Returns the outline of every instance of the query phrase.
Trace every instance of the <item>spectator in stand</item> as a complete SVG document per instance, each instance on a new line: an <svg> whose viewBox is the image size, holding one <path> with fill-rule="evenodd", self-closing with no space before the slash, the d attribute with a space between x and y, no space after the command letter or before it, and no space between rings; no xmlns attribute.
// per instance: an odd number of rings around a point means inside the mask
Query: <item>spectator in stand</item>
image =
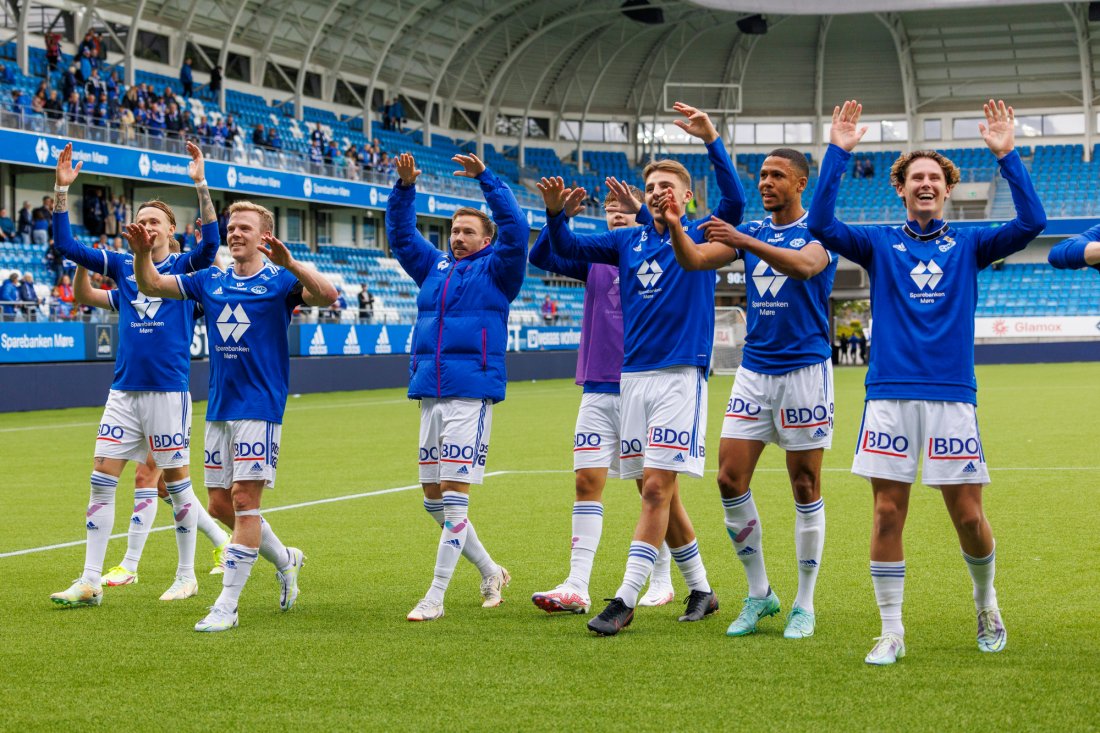
<svg viewBox="0 0 1100 733"><path fill-rule="evenodd" d="M19 276L17 272L13 271L0 287L0 313L2 313L4 322L14 320L17 310L16 303L20 302L19 285Z"/></svg>
<svg viewBox="0 0 1100 733"><path fill-rule="evenodd" d="M394 129L394 121L392 112L393 104L392 100L387 98L384 102L381 111L381 115L383 123L383 129L389 131Z"/></svg>
<svg viewBox="0 0 1100 733"><path fill-rule="evenodd" d="M362 288L358 295L359 316L361 321L365 323L369 323L373 321L374 313L374 305L375 299L373 295L369 290L368 284L364 283Z"/></svg>
<svg viewBox="0 0 1100 733"><path fill-rule="evenodd" d="M7 85L13 85L15 82L15 78L10 68L9 68L4 64L0 64L0 83Z"/></svg>
<svg viewBox="0 0 1100 733"><path fill-rule="evenodd" d="M52 219L53 199L47 196L45 196L41 207L35 209L32 213L32 242L37 245L47 246L51 237Z"/></svg>
<svg viewBox="0 0 1100 733"><path fill-rule="evenodd" d="M37 320L38 312L38 306L44 301L37 294L34 284L34 279L31 273L27 272L24 276L19 288L19 301L22 303L21 308L27 320Z"/></svg>
<svg viewBox="0 0 1100 733"><path fill-rule="evenodd" d="M873 160L870 158L866 158L864 161L864 178L873 178L875 175L875 170Z"/></svg>
<svg viewBox="0 0 1100 733"><path fill-rule="evenodd" d="M139 98L137 105L133 110L134 124L134 128L137 133L143 135L147 133L149 121L149 113L144 100Z"/></svg>
<svg viewBox="0 0 1100 733"><path fill-rule="evenodd" d="M93 50L92 56L94 65L98 68L104 66L107 60L107 49L100 32L94 32L92 36Z"/></svg>
<svg viewBox="0 0 1100 733"><path fill-rule="evenodd" d="M340 156L339 151L334 140L329 140L324 150L323 157L326 165L333 165Z"/></svg>
<svg viewBox="0 0 1100 733"><path fill-rule="evenodd" d="M61 54L61 35L51 31L46 31L45 36L45 43L48 72L53 72L57 70Z"/></svg>
<svg viewBox="0 0 1100 733"><path fill-rule="evenodd" d="M80 84L84 84L91 76L91 73L94 67L91 57L91 49L85 48L79 55L79 61L78 80Z"/></svg>
<svg viewBox="0 0 1100 733"><path fill-rule="evenodd" d="M864 177L863 162L862 158L855 158L852 174L853 179L861 179Z"/></svg>
<svg viewBox="0 0 1100 733"><path fill-rule="evenodd" d="M311 144L316 144L323 149L326 145L326 137L321 127L321 123L317 122L314 129L310 134L310 138Z"/></svg>
<svg viewBox="0 0 1100 733"><path fill-rule="evenodd" d="M84 85L84 93L93 95L97 99L101 94L105 94L107 90L107 86L99 75L99 70L96 68L92 68L90 77L85 80Z"/></svg>
<svg viewBox="0 0 1100 733"><path fill-rule="evenodd" d="M222 79L222 73L220 65L215 65L210 73L210 80L208 85L208 89L210 93L210 97L212 101L216 101L221 89Z"/></svg>
<svg viewBox="0 0 1100 733"><path fill-rule="evenodd" d="M164 136L166 127L165 116L163 105L159 102L154 102L148 113L146 121L146 127L149 135L155 142L156 147L161 148L160 142Z"/></svg>
<svg viewBox="0 0 1100 733"><path fill-rule="evenodd" d="M119 78L117 71L112 71L105 83L108 96L108 101L113 115L115 115L122 101L124 86Z"/></svg>
<svg viewBox="0 0 1100 733"><path fill-rule="evenodd" d="M220 235L220 242L228 242L227 233L227 229L229 218L229 210L228 206L224 206L218 216L218 224Z"/></svg>
<svg viewBox="0 0 1100 733"><path fill-rule="evenodd" d="M64 106L57 90L51 89L48 95L45 106L45 112L47 117L52 120L60 120L64 115Z"/></svg>
<svg viewBox="0 0 1100 733"><path fill-rule="evenodd" d="M180 70L179 78L182 86L183 94L183 98L190 98L193 93L193 78L192 59L189 57L184 60L183 65Z"/></svg>
<svg viewBox="0 0 1100 733"><path fill-rule="evenodd" d="M59 281L53 288L51 292L51 309L55 317L67 320L73 316L74 312L74 295L70 277L67 275L62 275Z"/></svg>
<svg viewBox="0 0 1100 733"><path fill-rule="evenodd" d="M346 175L349 179L358 180L359 176L360 164L358 152L354 144L350 144L344 153L344 162Z"/></svg>
<svg viewBox="0 0 1100 733"><path fill-rule="evenodd" d="M176 234L175 238L179 243L181 252L185 253L189 252L195 248L197 244L197 240L194 225L189 223L185 227L184 231Z"/></svg>
<svg viewBox="0 0 1100 733"><path fill-rule="evenodd" d="M24 90L18 89L11 90L12 106L12 111L21 116L29 116L32 112L33 103L31 98Z"/></svg>
<svg viewBox="0 0 1100 733"><path fill-rule="evenodd" d="M96 249L106 251L109 249L109 244L107 235L104 233L98 235L98 240L92 245Z"/></svg>
<svg viewBox="0 0 1100 733"><path fill-rule="evenodd" d="M65 108L65 115L68 122L76 124L84 124L83 105L83 101L78 91L74 90L69 95Z"/></svg>
<svg viewBox="0 0 1100 733"><path fill-rule="evenodd" d="M115 221L116 231L120 233L122 232L128 220L128 209L125 196L120 196L112 202L111 213Z"/></svg>
<svg viewBox="0 0 1100 733"><path fill-rule="evenodd" d="M106 247L106 227L105 222L109 212L104 198L102 189L98 189L93 193L87 193L83 198L83 224L90 235L100 237L102 244Z"/></svg>
<svg viewBox="0 0 1100 733"><path fill-rule="evenodd" d="M15 223L9 215L7 209L0 207L0 241L14 241L16 237L16 230Z"/></svg>
<svg viewBox="0 0 1100 733"><path fill-rule="evenodd" d="M137 108L140 98L140 85L136 85L126 90L122 97L122 106L133 110Z"/></svg>
<svg viewBox="0 0 1100 733"><path fill-rule="evenodd" d="M126 144L132 142L135 137L135 126L136 122L133 110L128 107L121 107L118 112L118 125L121 132L122 143Z"/></svg>
<svg viewBox="0 0 1100 733"><path fill-rule="evenodd" d="M93 124L98 127L107 127L111 122L111 114L107 95L104 91L98 98L95 108Z"/></svg>
<svg viewBox="0 0 1100 733"><path fill-rule="evenodd" d="M240 136L240 129L232 114L228 114L226 118L227 141L226 143L227 147L232 145L235 140Z"/></svg>
<svg viewBox="0 0 1100 733"><path fill-rule="evenodd" d="M120 230L118 222L114 215L115 208L119 202L118 197L114 195L107 204L108 213L105 220L105 233L109 236L114 237L118 235Z"/></svg>
<svg viewBox="0 0 1100 733"><path fill-rule="evenodd" d="M201 145L207 145L211 144L213 136L213 131L205 116L201 116L195 126L194 133L196 137Z"/></svg>
<svg viewBox="0 0 1100 733"><path fill-rule="evenodd" d="M551 325L554 323L556 314L556 305L548 293L544 298L544 300L539 308L545 325Z"/></svg>
<svg viewBox="0 0 1100 733"><path fill-rule="evenodd" d="M267 137L266 139L268 147L274 150L282 150L283 144L277 128L275 127L267 127Z"/></svg>
<svg viewBox="0 0 1100 733"><path fill-rule="evenodd" d="M78 67L73 63L62 75L61 83L62 87L61 91L63 99L69 99L73 91L77 90L80 84L77 74Z"/></svg>
<svg viewBox="0 0 1100 733"><path fill-rule="evenodd" d="M396 172L395 164L389 158L388 154L384 152L381 152L378 164L376 167L378 171L388 176Z"/></svg>
<svg viewBox="0 0 1100 733"><path fill-rule="evenodd" d="M24 201L23 206L18 213L18 217L17 232L20 237L23 244L29 244L32 242L33 216L30 201Z"/></svg>
<svg viewBox="0 0 1100 733"><path fill-rule="evenodd" d="M399 97L395 97L392 103L391 112L394 123L394 129L400 132L404 132L404 125L406 121L404 107Z"/></svg>
<svg viewBox="0 0 1100 733"><path fill-rule="evenodd" d="M218 122L213 131L213 145L221 148L230 147L230 142L229 132L225 118L221 118Z"/></svg>
<svg viewBox="0 0 1100 733"><path fill-rule="evenodd" d="M311 172L315 174L320 174L324 163L324 155L319 143L316 141L312 141L309 151L309 157L311 164Z"/></svg>
<svg viewBox="0 0 1100 733"><path fill-rule="evenodd" d="M32 99L31 108L31 112L34 116L39 117L45 116L46 106L46 96L44 92L40 91L36 93Z"/></svg>
<svg viewBox="0 0 1100 733"><path fill-rule="evenodd" d="M189 110L182 110L180 117L180 133L181 139L187 140L191 140L195 137L194 133L195 129L194 121Z"/></svg>
<svg viewBox="0 0 1100 733"><path fill-rule="evenodd" d="M52 240L46 250L44 259L47 269L51 276L51 282L56 283L59 281L62 273L64 257L56 247Z"/></svg>
<svg viewBox="0 0 1100 733"><path fill-rule="evenodd" d="M165 128L168 138L177 140L180 139L182 127L182 119L178 105L174 102L169 102L165 116Z"/></svg>
<svg viewBox="0 0 1100 733"><path fill-rule="evenodd" d="M265 133L263 124L256 123L252 133L251 140L252 144L262 148L269 147Z"/></svg>
<svg viewBox="0 0 1100 733"><path fill-rule="evenodd" d="M123 240L121 236L116 236L112 241L112 250L115 252L123 253L125 249Z"/></svg>

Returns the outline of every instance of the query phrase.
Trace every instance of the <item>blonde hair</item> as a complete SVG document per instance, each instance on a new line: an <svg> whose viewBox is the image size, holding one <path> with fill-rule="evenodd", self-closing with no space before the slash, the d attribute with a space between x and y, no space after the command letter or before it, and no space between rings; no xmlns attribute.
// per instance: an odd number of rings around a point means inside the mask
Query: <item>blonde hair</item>
<svg viewBox="0 0 1100 733"><path fill-rule="evenodd" d="M664 159L649 163L643 170L643 181L647 181L651 174L658 171L664 171L672 173L680 178L687 188L690 190L691 186L691 175L683 164L673 159Z"/></svg>
<svg viewBox="0 0 1100 733"><path fill-rule="evenodd" d="M460 216L470 216L478 218L481 221L483 233L491 239L495 237L496 231L496 225L487 214L478 209L470 207L460 207L453 212L452 219L452 225L454 220Z"/></svg>
<svg viewBox="0 0 1100 733"><path fill-rule="evenodd" d="M261 226L261 231L274 232L274 218L272 212L262 206L249 201L237 201L230 205L228 210L230 216L240 212L248 211L256 213L259 215Z"/></svg>
<svg viewBox="0 0 1100 733"><path fill-rule="evenodd" d="M153 208L159 210L165 214L172 228L176 228L176 220L172 208L166 203L158 199L153 199L140 204L135 211L138 212L145 208Z"/></svg>
<svg viewBox="0 0 1100 733"><path fill-rule="evenodd" d="M934 150L917 150L900 156L891 166L890 180L892 185L896 188L904 186L909 165L916 159L924 158L931 159L939 165L943 173L948 190L958 184L961 178L960 169L947 157Z"/></svg>

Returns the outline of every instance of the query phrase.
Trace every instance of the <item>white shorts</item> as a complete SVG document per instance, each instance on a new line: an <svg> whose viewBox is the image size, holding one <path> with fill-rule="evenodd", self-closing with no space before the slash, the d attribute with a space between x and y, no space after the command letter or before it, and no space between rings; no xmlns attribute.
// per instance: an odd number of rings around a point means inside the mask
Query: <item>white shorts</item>
<svg viewBox="0 0 1100 733"><path fill-rule="evenodd" d="M607 468L609 477L619 477L620 461L620 394L584 393L582 399L576 422L573 454L574 471L592 468Z"/></svg>
<svg viewBox="0 0 1100 733"><path fill-rule="evenodd" d="M151 453L159 469L182 467L189 464L192 401L189 392L122 391L111 389L103 412L96 441L95 457L122 459L144 463Z"/></svg>
<svg viewBox="0 0 1100 733"><path fill-rule="evenodd" d="M776 444L785 450L806 450L831 447L834 414L832 365L829 359L820 364L804 367L782 375L772 375L753 372L742 366L738 368L723 422L722 438L752 440Z"/></svg>
<svg viewBox="0 0 1100 733"><path fill-rule="evenodd" d="M231 489L233 483L239 481L263 481L266 488L274 488L281 436L281 424L259 420L207 421L204 438L204 456L205 484L207 488Z"/></svg>
<svg viewBox="0 0 1100 733"><path fill-rule="evenodd" d="M481 484L486 464L492 417L492 402L481 399L449 398L440 399L426 398L421 400L421 417L419 443L419 483L438 483L445 481L469 484Z"/></svg>
<svg viewBox="0 0 1100 733"><path fill-rule="evenodd" d="M852 473L868 478L881 478L912 484L916 481L918 460L923 456L923 483L932 487L961 484L986 484L990 481L979 432L974 404L955 402L903 400L870 400L866 402L852 469Z"/></svg>
<svg viewBox="0 0 1100 733"><path fill-rule="evenodd" d="M704 469L707 407L707 384L701 369L694 367L675 367L653 371L624 373L621 382L621 414L620 479L640 479L646 467L685 473L697 478L702 477Z"/></svg>

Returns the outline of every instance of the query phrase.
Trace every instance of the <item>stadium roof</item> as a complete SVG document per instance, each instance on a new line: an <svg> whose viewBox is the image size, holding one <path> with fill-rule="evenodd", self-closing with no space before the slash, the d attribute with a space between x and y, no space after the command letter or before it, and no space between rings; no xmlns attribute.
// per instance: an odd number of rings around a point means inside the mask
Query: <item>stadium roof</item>
<svg viewBox="0 0 1100 733"><path fill-rule="evenodd" d="M610 115L645 118L664 108L664 83L741 83L743 116L810 116L846 97L859 96L869 114L902 114L979 109L981 101L995 95L1026 107L1091 107L1097 47L1087 20L1087 3L978 4L964 0L654 0L650 9L661 11L662 23L643 23L624 15L622 0L241 0L84 0L91 12L140 17L141 23L252 56L253 76L273 56L295 60L324 77L329 95L338 77L378 90L399 91L449 109L532 111L535 115ZM767 5L767 33L751 35L739 31L737 21ZM719 89L700 92L717 106L733 106ZM821 16L821 7L881 11ZM739 8L739 12L699 7L703 4ZM812 5L819 14L805 14Z"/></svg>

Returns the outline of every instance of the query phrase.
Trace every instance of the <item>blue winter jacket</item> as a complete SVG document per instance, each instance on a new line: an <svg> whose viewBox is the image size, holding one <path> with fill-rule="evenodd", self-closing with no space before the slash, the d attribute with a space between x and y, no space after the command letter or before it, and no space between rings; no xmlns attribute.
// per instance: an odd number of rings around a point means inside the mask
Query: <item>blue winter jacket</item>
<svg viewBox="0 0 1100 733"><path fill-rule="evenodd" d="M397 181L387 203L386 226L391 250L403 268L421 289L417 300L418 314L413 338L408 396L412 398L455 398L488 399L496 403L505 399L506 371L505 366L510 302L518 295L524 279L530 228L510 188L488 169L477 177L498 229L496 241L479 252L456 261L453 255L436 249L416 229L415 188Z"/></svg>

